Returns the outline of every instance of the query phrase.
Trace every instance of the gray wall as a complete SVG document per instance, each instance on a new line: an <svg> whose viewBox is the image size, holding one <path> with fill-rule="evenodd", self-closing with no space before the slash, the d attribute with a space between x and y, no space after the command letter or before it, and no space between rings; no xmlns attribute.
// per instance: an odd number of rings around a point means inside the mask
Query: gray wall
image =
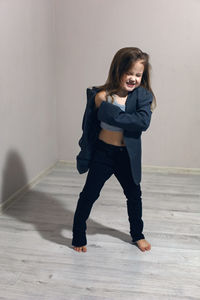
<svg viewBox="0 0 200 300"><path fill-rule="evenodd" d="M90 86L105 83L111 61L117 50L126 46L137 46L150 54L152 67L152 86L157 97L158 107L153 114L150 128L143 135L143 163L147 165L200 168L200 144L199 140L200 104L198 91L200 42L198 37L200 24L199 14L200 2L193 0L145 0L141 1L131 0L58 0L0 0L0 99L1 103L0 136L1 202L59 159L74 161L79 149L78 143L81 133L82 118L86 102L86 88Z"/></svg>
<svg viewBox="0 0 200 300"><path fill-rule="evenodd" d="M0 171L0 188L1 202L7 198L20 188L29 182L42 171L50 166L58 159L57 146L56 123L55 74L55 70L54 60L55 56L54 49L55 45L54 40L54 2L47 0L18 0L14 1L10 0L0 1L0 104Z"/></svg>
<svg viewBox="0 0 200 300"><path fill-rule="evenodd" d="M100 0L68 1L60 0L56 6L57 68L58 129L59 137L59 159L73 160L79 149L77 141L81 133L81 123L86 101L85 89L89 86L104 83L107 77L109 67L114 54L120 48L127 46L137 46L150 54L152 67L152 85L157 98L158 106L153 116L150 128L143 135L143 163L147 165L200 168L200 147L199 130L200 126L199 75L199 63L200 43L199 36L200 20L199 16L200 8L200 1L192 0L143 0L139 1L133 0Z"/></svg>

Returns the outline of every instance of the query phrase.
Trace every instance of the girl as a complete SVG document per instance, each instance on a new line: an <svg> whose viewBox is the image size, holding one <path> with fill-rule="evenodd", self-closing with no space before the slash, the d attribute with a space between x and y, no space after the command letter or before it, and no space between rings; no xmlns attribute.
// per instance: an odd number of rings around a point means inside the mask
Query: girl
<svg viewBox="0 0 200 300"><path fill-rule="evenodd" d="M79 144L81 146L85 145L85 156L81 161L89 161L88 172L85 184L79 197L74 217L72 246L74 250L80 252L87 252L86 246L87 242L86 235L86 223L94 203L98 199L101 190L105 182L114 174L119 182L127 199L127 208L132 242L136 243L141 251L151 250L151 244L144 238L143 230L141 188L140 184L141 178L141 133L149 127L152 113L156 105L156 100L150 85L150 80L149 71L150 67L148 54L135 47L126 47L119 50L115 55L112 61L106 83L98 87L92 87L94 92L90 98L85 111L82 128L84 132ZM86 142L86 136L93 140L90 144ZM93 112L89 122L89 109ZM77 158L81 158L82 151ZM95 109L90 109L93 104ZM86 171L86 167L82 173Z"/></svg>

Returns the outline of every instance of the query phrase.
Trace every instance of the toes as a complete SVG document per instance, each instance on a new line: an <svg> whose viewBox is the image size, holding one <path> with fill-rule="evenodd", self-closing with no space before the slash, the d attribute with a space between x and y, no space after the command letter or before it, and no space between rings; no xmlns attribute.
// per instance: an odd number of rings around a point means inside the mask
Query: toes
<svg viewBox="0 0 200 300"><path fill-rule="evenodd" d="M147 251L149 251L151 249L151 245L145 240L140 240L136 242L137 244L137 245L142 252Z"/></svg>
<svg viewBox="0 0 200 300"><path fill-rule="evenodd" d="M149 245L145 248L147 251L151 250L151 245Z"/></svg>
<svg viewBox="0 0 200 300"><path fill-rule="evenodd" d="M82 249L78 247L74 247L73 249L78 252L82 251L80 250Z"/></svg>
<svg viewBox="0 0 200 300"><path fill-rule="evenodd" d="M74 250L78 252L86 252L87 250L88 249L84 246L82 247L73 247Z"/></svg>

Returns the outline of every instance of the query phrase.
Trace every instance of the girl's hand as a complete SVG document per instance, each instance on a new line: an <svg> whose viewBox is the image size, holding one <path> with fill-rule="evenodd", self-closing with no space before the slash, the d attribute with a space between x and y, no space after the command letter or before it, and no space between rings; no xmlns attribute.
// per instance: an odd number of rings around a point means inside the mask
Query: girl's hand
<svg viewBox="0 0 200 300"><path fill-rule="evenodd" d="M99 108L102 102L102 101L106 101L106 91L101 91L97 93L95 97L95 102L96 108Z"/></svg>

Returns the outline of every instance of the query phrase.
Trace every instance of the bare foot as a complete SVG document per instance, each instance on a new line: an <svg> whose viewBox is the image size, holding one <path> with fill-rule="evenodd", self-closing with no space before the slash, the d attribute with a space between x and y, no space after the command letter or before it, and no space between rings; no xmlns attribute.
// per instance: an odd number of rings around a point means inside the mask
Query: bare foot
<svg viewBox="0 0 200 300"><path fill-rule="evenodd" d="M145 251L149 251L151 249L151 245L147 240L143 239L139 240L135 242L139 248L140 250L144 252Z"/></svg>
<svg viewBox="0 0 200 300"><path fill-rule="evenodd" d="M82 246L80 247L73 247L74 250L78 252L87 252L87 250L86 246Z"/></svg>

